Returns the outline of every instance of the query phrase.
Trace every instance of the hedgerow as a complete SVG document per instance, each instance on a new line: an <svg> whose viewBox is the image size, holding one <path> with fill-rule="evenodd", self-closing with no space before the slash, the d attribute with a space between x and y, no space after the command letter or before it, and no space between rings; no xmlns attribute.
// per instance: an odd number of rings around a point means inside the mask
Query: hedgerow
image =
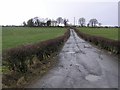
<svg viewBox="0 0 120 90"><path fill-rule="evenodd" d="M24 73L28 71L28 67L33 64L33 58L35 57L40 61L44 60L49 57L50 57L51 54L58 51L60 48L68 38L70 34L70 33L69 29L63 36L58 37L54 39L46 40L48 41L43 41L39 43L29 45L21 46L9 49L10 50L3 51L3 61L6 63L4 63L8 68L9 66L9 70L12 71L17 72Z"/></svg>
<svg viewBox="0 0 120 90"><path fill-rule="evenodd" d="M94 36L80 32L78 29L74 28L74 29L78 36L79 36L85 40L94 44L97 45L103 49L105 49L111 52L116 54L120 54L120 41L118 40L119 41L115 40L109 39L103 37L95 36Z"/></svg>

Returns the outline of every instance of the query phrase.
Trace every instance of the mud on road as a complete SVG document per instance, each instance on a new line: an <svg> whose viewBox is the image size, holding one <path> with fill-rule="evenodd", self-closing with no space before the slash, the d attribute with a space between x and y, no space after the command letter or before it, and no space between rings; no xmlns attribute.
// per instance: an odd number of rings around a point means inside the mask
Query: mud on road
<svg viewBox="0 0 120 90"><path fill-rule="evenodd" d="M57 66L48 72L49 73L42 78L43 79L38 80L33 84L28 86L27 88L117 88L118 86L118 58L105 52L98 49L91 45L87 42L77 36L77 35L73 29L70 29L70 38L68 39L59 55L59 62Z"/></svg>

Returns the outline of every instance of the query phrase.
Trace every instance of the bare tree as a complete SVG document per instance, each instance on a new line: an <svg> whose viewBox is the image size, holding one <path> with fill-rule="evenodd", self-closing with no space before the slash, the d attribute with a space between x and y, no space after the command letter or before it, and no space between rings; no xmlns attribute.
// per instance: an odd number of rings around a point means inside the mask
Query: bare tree
<svg viewBox="0 0 120 90"><path fill-rule="evenodd" d="M92 19L89 21L89 25L92 25L90 26L95 27L98 23L97 19Z"/></svg>
<svg viewBox="0 0 120 90"><path fill-rule="evenodd" d="M58 17L57 20L57 21L58 24L62 24L63 22L63 21L62 17Z"/></svg>
<svg viewBox="0 0 120 90"><path fill-rule="evenodd" d="M68 19L64 19L64 26L67 26L69 24L66 22L70 21Z"/></svg>
<svg viewBox="0 0 120 90"><path fill-rule="evenodd" d="M102 23L98 23L99 27L101 27Z"/></svg>
<svg viewBox="0 0 120 90"><path fill-rule="evenodd" d="M51 24L51 20L48 20L47 22L47 26L50 26Z"/></svg>
<svg viewBox="0 0 120 90"><path fill-rule="evenodd" d="M83 17L79 19L78 22L80 25L81 26L83 26L81 27L85 26L85 21L86 23L85 17L84 19Z"/></svg>
<svg viewBox="0 0 120 90"><path fill-rule="evenodd" d="M26 22L24 20L23 25L23 26L27 26Z"/></svg>
<svg viewBox="0 0 120 90"><path fill-rule="evenodd" d="M33 19L29 19L27 22L27 25L31 27L34 26L34 22Z"/></svg>
<svg viewBox="0 0 120 90"><path fill-rule="evenodd" d="M40 26L41 22L40 23L39 17L35 17L33 18L34 26Z"/></svg>
<svg viewBox="0 0 120 90"><path fill-rule="evenodd" d="M87 27L89 27L89 23L88 22Z"/></svg>

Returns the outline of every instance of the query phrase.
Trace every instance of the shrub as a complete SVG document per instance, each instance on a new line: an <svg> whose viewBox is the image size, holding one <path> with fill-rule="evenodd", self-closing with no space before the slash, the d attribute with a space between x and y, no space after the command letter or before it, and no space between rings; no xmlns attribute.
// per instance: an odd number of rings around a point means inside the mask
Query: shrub
<svg viewBox="0 0 120 90"><path fill-rule="evenodd" d="M77 34L79 36L87 41L88 41L92 43L99 46L103 49L105 49L112 52L116 54L120 54L120 41L113 40L102 37L94 36L87 34L81 32L75 28L73 28Z"/></svg>
<svg viewBox="0 0 120 90"><path fill-rule="evenodd" d="M58 51L61 45L65 44L64 43L68 38L70 34L70 33L69 29L63 36L58 37L54 39L52 39L45 41L40 42L40 43L23 46L21 46L14 48L12 48L3 52L3 61L5 61L5 65L7 65L8 66L10 70L17 72L19 72L24 73L28 71L28 64L30 64L30 66L33 62L33 58L36 57L37 57L37 59L41 61L46 59L46 58L50 57L51 54Z"/></svg>

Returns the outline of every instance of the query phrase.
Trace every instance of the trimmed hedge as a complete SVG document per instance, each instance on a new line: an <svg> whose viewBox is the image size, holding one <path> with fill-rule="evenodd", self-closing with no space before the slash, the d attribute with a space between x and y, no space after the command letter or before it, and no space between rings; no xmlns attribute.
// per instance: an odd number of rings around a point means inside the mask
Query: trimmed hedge
<svg viewBox="0 0 120 90"><path fill-rule="evenodd" d="M102 37L94 36L80 32L78 29L74 28L73 28L77 34L79 36L85 40L89 42L91 42L96 45L102 48L103 49L105 49L111 52L116 54L120 54L120 41L113 40Z"/></svg>
<svg viewBox="0 0 120 90"><path fill-rule="evenodd" d="M41 61L46 59L46 58L50 57L51 54L58 51L59 50L61 45L63 45L65 41L69 38L70 33L69 29L63 36L58 37L54 39L52 39L45 41L39 42L41 43L33 44L24 46L20 46L15 48L8 49L10 50L3 51L3 61L5 62L4 64L9 67L10 71L12 71L24 73L28 71L28 65L31 65L33 62L33 58L35 57L39 60Z"/></svg>

